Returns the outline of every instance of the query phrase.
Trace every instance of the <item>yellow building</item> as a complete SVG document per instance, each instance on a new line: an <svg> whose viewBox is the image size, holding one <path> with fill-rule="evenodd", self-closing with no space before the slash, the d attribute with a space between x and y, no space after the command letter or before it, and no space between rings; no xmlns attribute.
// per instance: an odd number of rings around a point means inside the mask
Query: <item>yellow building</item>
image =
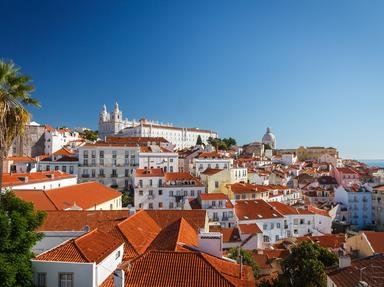
<svg viewBox="0 0 384 287"><path fill-rule="evenodd" d="M326 154L338 158L338 152L335 148L331 147L326 148L324 147L306 147L302 146L296 149L296 154L299 161L310 160L317 160L322 156Z"/></svg>
<svg viewBox="0 0 384 287"><path fill-rule="evenodd" d="M200 178L202 183L206 186L207 193L223 193L229 196L228 192L227 185L239 182L247 182L247 168L230 168L229 170L225 169L208 168L200 174Z"/></svg>

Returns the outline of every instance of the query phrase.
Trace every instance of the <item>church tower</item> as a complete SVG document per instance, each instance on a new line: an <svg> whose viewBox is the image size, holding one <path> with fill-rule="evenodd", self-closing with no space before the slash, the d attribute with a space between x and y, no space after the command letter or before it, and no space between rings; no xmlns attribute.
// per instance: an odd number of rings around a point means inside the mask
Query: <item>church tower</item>
<svg viewBox="0 0 384 287"><path fill-rule="evenodd" d="M275 149L276 147L276 138L274 134L272 133L270 128L268 127L265 134L264 135L262 139L262 143L269 146L271 149Z"/></svg>

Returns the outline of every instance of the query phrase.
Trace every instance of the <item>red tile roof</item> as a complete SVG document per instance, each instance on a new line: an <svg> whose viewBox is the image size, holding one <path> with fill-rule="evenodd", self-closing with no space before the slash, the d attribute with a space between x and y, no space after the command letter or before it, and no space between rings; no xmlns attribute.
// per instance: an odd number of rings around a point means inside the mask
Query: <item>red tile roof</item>
<svg viewBox="0 0 384 287"><path fill-rule="evenodd" d="M345 174L358 174L358 172L353 169L349 167L345 167L341 168L337 168L338 172Z"/></svg>
<svg viewBox="0 0 384 287"><path fill-rule="evenodd" d="M241 278L239 272L240 268L239 265L228 261L205 254L196 252L180 252L158 251L151 251L130 262L129 266L125 271L125 286L133 287L136 286L167 286L171 287L188 286L208 286L212 287L225 286L254 286L254 281L251 270L248 266L244 266ZM157 268L160 266L166 266L166 268Z"/></svg>
<svg viewBox="0 0 384 287"><path fill-rule="evenodd" d="M217 159L230 158L226 156L215 151L211 152L203 152L197 156L197 158L204 159Z"/></svg>
<svg viewBox="0 0 384 287"><path fill-rule="evenodd" d="M367 238L371 246L375 253L384 253L384 232L366 231L363 232Z"/></svg>
<svg viewBox="0 0 384 287"><path fill-rule="evenodd" d="M72 178L76 178L76 176L66 173L59 171L47 171L45 172L22 173L3 174L3 187L31 184L36 183L47 182L65 179ZM28 178L26 183L24 179L24 178Z"/></svg>
<svg viewBox="0 0 384 287"><path fill-rule="evenodd" d="M164 177L164 173L162 169L160 168L154 168L150 169L136 169L135 172L135 177L139 178L140 177Z"/></svg>
<svg viewBox="0 0 384 287"><path fill-rule="evenodd" d="M14 191L17 197L33 202L36 208L45 207L49 207L49 210L65 210L77 206L84 210L94 208L95 206L120 197L121 193L111 188L109 188L97 182L87 182L78 184L54 189L48 190ZM52 205L48 205L47 197L56 209L52 209Z"/></svg>
<svg viewBox="0 0 384 287"><path fill-rule="evenodd" d="M321 209L311 205L310 205L307 207L308 211L309 211L316 214L328 217L330 217L329 212L329 211Z"/></svg>
<svg viewBox="0 0 384 287"><path fill-rule="evenodd" d="M370 286L382 286L384 275L382 268L384 265L384 253L375 255L351 261L351 266L343 268L331 268L327 270L327 274L334 283L339 287L345 287L358 286L358 284L361 279L366 282Z"/></svg>
<svg viewBox="0 0 384 287"><path fill-rule="evenodd" d="M291 206L284 204L280 202L269 202L270 205L274 208L280 213L284 215L288 215L299 214L299 210Z"/></svg>
<svg viewBox="0 0 384 287"><path fill-rule="evenodd" d="M223 242L226 243L237 242L241 242L241 240L238 228L227 228L213 227L211 226L209 230L211 232L218 232L222 233L223 237Z"/></svg>
<svg viewBox="0 0 384 287"><path fill-rule="evenodd" d="M17 197L23 200L28 202L32 202L36 210L43 210L47 211L52 210L59 210L57 206L55 204L44 191L36 190L15 190L14 192Z"/></svg>
<svg viewBox="0 0 384 287"><path fill-rule="evenodd" d="M129 217L129 214L127 210L118 210L114 211L106 210L99 210L95 211L47 211L46 213L47 215L42 226L37 230L42 231L79 231L83 230L86 225L92 229L97 228L104 232L108 232L118 224Z"/></svg>
<svg viewBox="0 0 384 287"><path fill-rule="evenodd" d="M99 263L116 249L123 244L123 241L111 235L95 229L75 239L72 239L55 248L43 253L36 257L36 260L43 261L79 262L94 262ZM108 240L104 239L108 238Z"/></svg>
<svg viewBox="0 0 384 287"><path fill-rule="evenodd" d="M345 235L346 234L324 234L326 235L318 236L307 236L295 238L298 242L311 240L309 241L311 241L318 244L320 246L326 248L336 249L342 247L346 240Z"/></svg>
<svg viewBox="0 0 384 287"><path fill-rule="evenodd" d="M240 200L236 201L235 208L235 213L239 220L245 220L266 219L280 218L285 217L281 213L276 210L268 203L263 200Z"/></svg>
<svg viewBox="0 0 384 287"><path fill-rule="evenodd" d="M11 156L6 159L6 160L16 162L29 162L36 163L36 160L28 156Z"/></svg>
<svg viewBox="0 0 384 287"><path fill-rule="evenodd" d="M223 171L223 169L209 168L208 168L200 174L205 175L211 176L209 175L214 175L222 171Z"/></svg>
<svg viewBox="0 0 384 287"><path fill-rule="evenodd" d="M75 154L76 153L74 153L66 148L64 147L59 150L53 153L53 155L71 156Z"/></svg>
<svg viewBox="0 0 384 287"><path fill-rule="evenodd" d="M253 234L262 233L262 231L258 226L258 225L254 223L255 224L239 224L238 227L241 233L244 234Z"/></svg>

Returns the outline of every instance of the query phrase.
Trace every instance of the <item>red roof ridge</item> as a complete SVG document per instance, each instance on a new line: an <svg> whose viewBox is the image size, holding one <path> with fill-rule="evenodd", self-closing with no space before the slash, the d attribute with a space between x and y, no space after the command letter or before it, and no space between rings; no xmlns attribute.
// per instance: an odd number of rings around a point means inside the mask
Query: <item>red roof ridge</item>
<svg viewBox="0 0 384 287"><path fill-rule="evenodd" d="M78 242L83 239L96 232L97 228L96 228L92 230L83 235L78 237L74 239L74 244L78 250L81 255L89 262L92 261L91 259L87 257L85 253L84 253L80 247Z"/></svg>

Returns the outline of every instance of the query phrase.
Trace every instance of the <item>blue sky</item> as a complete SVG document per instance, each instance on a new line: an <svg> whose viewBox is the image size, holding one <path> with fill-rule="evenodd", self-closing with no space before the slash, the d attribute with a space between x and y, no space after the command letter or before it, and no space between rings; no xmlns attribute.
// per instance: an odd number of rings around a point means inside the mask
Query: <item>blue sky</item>
<svg viewBox="0 0 384 287"><path fill-rule="evenodd" d="M384 134L383 130L384 86L384 1L323 0L207 1L5 1L0 2L1 20L0 58L11 59L33 78L36 89L33 95L41 101L42 109L32 110L35 121L56 126L83 126L97 128L98 113L105 102L109 110L117 100L126 117L138 119L143 117L182 126L216 129L222 137L233 136L241 144L261 139L267 125L271 127L277 138L279 148L292 148L301 145L321 145L337 147L344 158L384 158Z"/></svg>

